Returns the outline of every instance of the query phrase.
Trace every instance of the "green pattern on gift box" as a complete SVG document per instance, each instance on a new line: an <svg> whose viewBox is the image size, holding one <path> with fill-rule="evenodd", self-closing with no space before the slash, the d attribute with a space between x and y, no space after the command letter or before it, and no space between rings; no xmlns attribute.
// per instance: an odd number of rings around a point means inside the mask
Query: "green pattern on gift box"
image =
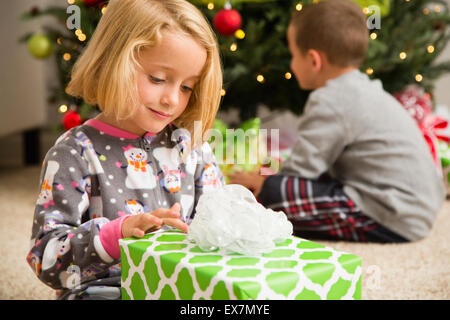
<svg viewBox="0 0 450 320"><path fill-rule="evenodd" d="M160 231L140 239L133 238L120 240L122 265L122 299L181 299L185 300L216 299L226 300L235 299L361 299L361 257L341 252L317 243L294 237L278 244L273 251L257 256L247 256L236 254L226 254L221 250L204 252L196 245L187 241L185 234L175 231Z"/></svg>

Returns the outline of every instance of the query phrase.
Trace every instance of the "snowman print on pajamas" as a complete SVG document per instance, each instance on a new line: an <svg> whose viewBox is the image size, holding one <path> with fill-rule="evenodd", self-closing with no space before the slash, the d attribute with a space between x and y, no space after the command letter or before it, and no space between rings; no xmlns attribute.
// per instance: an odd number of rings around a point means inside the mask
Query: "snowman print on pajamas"
<svg viewBox="0 0 450 320"><path fill-rule="evenodd" d="M152 189L156 187L156 178L154 174L153 175L153 170L150 164L152 162L147 160L147 153L142 149L129 145L126 147L122 147L127 162L124 166L121 162L116 162L116 166L119 168L126 169L127 173L127 177L125 181L126 187L130 189Z"/></svg>
<svg viewBox="0 0 450 320"><path fill-rule="evenodd" d="M42 261L42 270L46 270L52 268L56 263L57 269L61 268L62 257L69 251L71 247L70 245L70 241L76 234L70 233L65 240L60 240L57 238L51 238L48 242L45 249Z"/></svg>
<svg viewBox="0 0 450 320"><path fill-rule="evenodd" d="M50 206L54 206L55 204L53 200L53 187L55 187L59 190L64 190L63 186L55 181L54 183L54 178L56 174L59 169L59 163L55 161L49 160L47 166L40 192L36 204L41 205L45 208L47 208Z"/></svg>

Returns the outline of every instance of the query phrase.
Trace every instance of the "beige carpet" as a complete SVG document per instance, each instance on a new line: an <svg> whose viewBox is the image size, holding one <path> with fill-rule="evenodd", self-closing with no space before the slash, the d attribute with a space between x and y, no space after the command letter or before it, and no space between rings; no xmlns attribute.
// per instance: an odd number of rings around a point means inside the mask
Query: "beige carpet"
<svg viewBox="0 0 450 320"><path fill-rule="evenodd" d="M432 233L429 237L416 243L396 245L365 244L322 242L327 245L343 251L359 255L363 260L363 299L450 299L450 201L447 201L440 211ZM40 282L28 266L25 259L29 245L34 206L38 190L39 167L30 167L4 170L0 170L0 260L0 299L54 299L54 291Z"/></svg>

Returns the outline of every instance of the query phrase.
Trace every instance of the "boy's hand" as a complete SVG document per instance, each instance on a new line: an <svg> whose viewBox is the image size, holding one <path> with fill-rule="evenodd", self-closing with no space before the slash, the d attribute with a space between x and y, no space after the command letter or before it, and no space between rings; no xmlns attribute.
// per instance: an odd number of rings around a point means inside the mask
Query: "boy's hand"
<svg viewBox="0 0 450 320"><path fill-rule="evenodd" d="M143 237L147 231L155 231L161 228L163 224L165 224L179 229L187 233L188 229L188 225L181 220L180 219L180 210L181 208L179 203L175 203L170 209L160 208L152 212L148 212L131 216L124 221L122 227L122 234L124 238L133 237Z"/></svg>
<svg viewBox="0 0 450 320"><path fill-rule="evenodd" d="M249 172L235 172L229 176L229 179L232 184L240 184L252 191L256 198L258 196L261 190L266 177L257 173Z"/></svg>

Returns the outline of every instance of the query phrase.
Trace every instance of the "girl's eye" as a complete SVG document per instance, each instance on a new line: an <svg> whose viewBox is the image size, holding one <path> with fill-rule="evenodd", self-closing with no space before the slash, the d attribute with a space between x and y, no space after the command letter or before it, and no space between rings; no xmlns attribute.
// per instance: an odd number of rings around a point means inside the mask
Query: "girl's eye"
<svg viewBox="0 0 450 320"><path fill-rule="evenodd" d="M152 82L159 84L160 83L162 83L166 80L158 78L150 75L149 77Z"/></svg>
<svg viewBox="0 0 450 320"><path fill-rule="evenodd" d="M181 87L182 91L187 92L192 92L193 90L193 88L187 86L183 86Z"/></svg>

